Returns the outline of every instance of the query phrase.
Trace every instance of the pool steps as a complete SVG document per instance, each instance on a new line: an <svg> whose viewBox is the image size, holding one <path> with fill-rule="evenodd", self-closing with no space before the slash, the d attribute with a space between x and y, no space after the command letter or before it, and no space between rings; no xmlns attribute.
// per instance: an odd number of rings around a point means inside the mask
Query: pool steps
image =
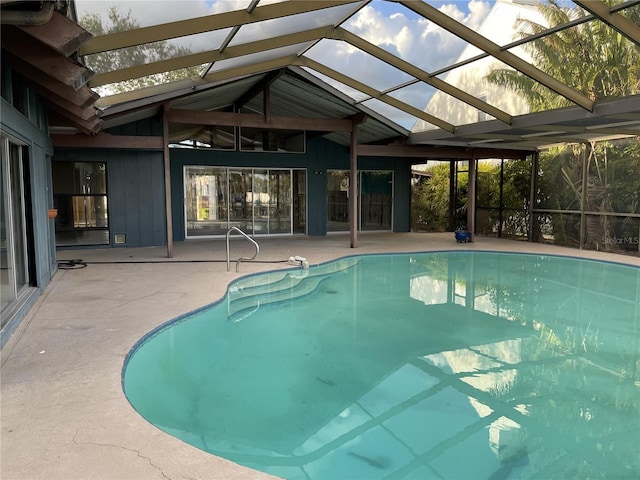
<svg viewBox="0 0 640 480"><path fill-rule="evenodd" d="M252 276L239 280L230 286L227 296L227 316L233 321L239 321L254 312L258 307L292 300L309 294L316 290L322 281L337 272L345 271L358 264L359 259L355 257L348 257L329 263L316 266L309 269L301 269L271 272Z"/></svg>

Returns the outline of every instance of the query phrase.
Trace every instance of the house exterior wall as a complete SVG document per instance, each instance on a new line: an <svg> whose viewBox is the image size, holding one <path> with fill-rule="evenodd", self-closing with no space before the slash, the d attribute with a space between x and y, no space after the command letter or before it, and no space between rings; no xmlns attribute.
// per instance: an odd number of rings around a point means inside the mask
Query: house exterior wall
<svg viewBox="0 0 640 480"><path fill-rule="evenodd" d="M284 154L260 152L232 152L208 150L171 149L171 181L173 228L174 240L185 240L184 226L185 222L183 205L184 193L183 168L188 165L217 166L232 166L240 168L302 168L307 170L307 234L311 236L321 236L327 234L327 189L326 174L327 170L346 170L350 168L349 150L345 147L322 138L315 138L307 141L307 151L303 154L288 153ZM410 163L405 160L386 157L358 157L358 170L394 170L394 194L393 231L400 232L409 231L410 189Z"/></svg>
<svg viewBox="0 0 640 480"><path fill-rule="evenodd" d="M110 246L140 247L166 245L166 226L163 152L158 151L105 149L57 148L53 161L99 162L107 165ZM307 235L320 236L327 234L327 189L326 170L349 170L349 153L348 148L322 138L308 139L306 153L231 152L215 150L170 149L170 162L173 239L177 241L185 240L184 184L183 174L185 166L231 166L241 168L288 168L307 169ZM359 170L392 170L394 174L394 192L393 231L401 232L409 231L410 183L410 164L404 159L381 157L359 157ZM145 121L142 125L120 128L117 133L143 135L156 134L154 124ZM114 235L125 234L126 243L119 245L114 244Z"/></svg>
<svg viewBox="0 0 640 480"><path fill-rule="evenodd" d="M232 152L208 150L170 149L173 228L174 240L184 240L185 236L184 227L185 223L183 203L184 195L183 169L185 165L216 166L231 166L241 168L303 168L307 170L307 205L314 205L307 210L307 235L326 235L326 176L314 174L316 170L326 172L326 169L349 169L348 150L340 145L320 139L307 141L307 152L299 154L293 153L284 154L261 152Z"/></svg>
<svg viewBox="0 0 640 480"><path fill-rule="evenodd" d="M22 149L22 163L25 171L24 184L25 228L26 232L28 277L28 288L23 290L16 300L3 310L3 326L0 335L0 347L4 344L48 284L57 269L53 220L48 219L48 209L52 208L53 203L51 181L50 157L52 153L52 146L47 131L45 109L40 100L33 92L27 91L25 100L27 105L25 109L26 115L17 110L5 98L1 98L0 134L14 145L20 145ZM2 75L4 81L12 77L9 67L3 64ZM17 76L13 76L12 81L23 81ZM2 248L8 249L11 245L3 245ZM7 238L3 232L3 239Z"/></svg>
<svg viewBox="0 0 640 480"><path fill-rule="evenodd" d="M109 221L110 245L114 246L114 234L124 234L127 242L120 246L135 247L166 245L164 178L163 153L158 151L100 149L60 148L55 151L54 161L93 162L105 163L107 170L107 184L108 196L107 205Z"/></svg>

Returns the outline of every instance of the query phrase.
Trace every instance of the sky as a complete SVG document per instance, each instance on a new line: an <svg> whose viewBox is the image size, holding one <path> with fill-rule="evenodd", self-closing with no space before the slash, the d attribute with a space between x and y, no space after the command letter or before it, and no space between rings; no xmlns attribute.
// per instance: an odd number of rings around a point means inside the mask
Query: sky
<svg viewBox="0 0 640 480"><path fill-rule="evenodd" d="M465 46L464 42L397 3L380 0L374 0L341 26L370 42L427 71L434 71L456 61ZM245 8L249 0L162 0L158 1L142 0L77 0L76 5L79 18L88 13L96 13L106 16L109 6L116 5L124 13L129 11L141 26L151 25ZM408 76L343 42L328 40L323 40L304 54L379 90L388 89L407 80ZM489 11L494 1L470 0L429 1L438 9L476 31ZM392 94L404 101L419 108L425 107L433 89L421 83ZM216 47L223 32L200 35L176 41L196 51L212 50ZM407 128L411 128L415 118L375 101L363 103ZM332 85L358 100L362 100L364 96L334 81L318 75ZM258 39L261 31L255 26L251 35L248 27L244 27L248 41ZM282 27L297 30L302 28L286 20L280 20ZM261 0L260 5L270 3L275 0Z"/></svg>

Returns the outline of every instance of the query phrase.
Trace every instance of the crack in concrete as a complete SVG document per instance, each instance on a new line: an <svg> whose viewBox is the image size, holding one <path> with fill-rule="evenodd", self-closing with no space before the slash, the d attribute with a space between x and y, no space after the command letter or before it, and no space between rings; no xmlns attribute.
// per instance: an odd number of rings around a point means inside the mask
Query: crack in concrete
<svg viewBox="0 0 640 480"><path fill-rule="evenodd" d="M151 459L141 454L139 450L134 449L125 447L121 445L111 444L107 443L87 442L82 442L77 440L79 433L76 429L76 432L72 440L74 444L79 445L92 445L102 447L111 447L116 448L135 453L138 457L143 459L147 461L149 465L157 469L161 473L162 477L168 480L171 480L171 477L168 477L164 472L163 468L153 463Z"/></svg>

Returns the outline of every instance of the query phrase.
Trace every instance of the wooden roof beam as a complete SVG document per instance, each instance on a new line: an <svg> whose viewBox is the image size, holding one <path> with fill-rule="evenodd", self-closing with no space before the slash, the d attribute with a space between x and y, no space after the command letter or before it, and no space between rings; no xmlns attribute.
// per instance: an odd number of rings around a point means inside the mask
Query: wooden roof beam
<svg viewBox="0 0 640 480"><path fill-rule="evenodd" d="M171 109L167 112L169 123L224 126L231 126L278 129L302 130L332 132L352 132L353 122L349 119L333 119L271 116L268 120L261 114L249 114L225 112L214 112L177 109Z"/></svg>
<svg viewBox="0 0 640 480"><path fill-rule="evenodd" d="M20 59L28 63L41 72L77 90L85 85L94 72L83 65L70 59L47 47L20 29L10 26L2 26L2 47Z"/></svg>
<svg viewBox="0 0 640 480"><path fill-rule="evenodd" d="M324 27L304 31L229 47L224 50L212 50L159 61L98 74L94 75L89 82L89 86L94 87L146 76L178 69L185 68L261 52L315 40L325 37L329 30Z"/></svg>
<svg viewBox="0 0 640 480"><path fill-rule="evenodd" d="M16 27L25 33L30 36L59 53L67 57L75 53L82 44L92 37L92 34L87 31L58 11L54 11L52 17L46 24L40 25L21 25Z"/></svg>
<svg viewBox="0 0 640 480"><path fill-rule="evenodd" d="M99 95L87 87L83 87L77 90L44 73L32 65L9 53L7 53L11 60L11 65L14 70L22 75L26 78L33 84L37 84L53 94L65 99L74 105L83 109L92 105L100 98ZM45 100L49 95L44 95Z"/></svg>

